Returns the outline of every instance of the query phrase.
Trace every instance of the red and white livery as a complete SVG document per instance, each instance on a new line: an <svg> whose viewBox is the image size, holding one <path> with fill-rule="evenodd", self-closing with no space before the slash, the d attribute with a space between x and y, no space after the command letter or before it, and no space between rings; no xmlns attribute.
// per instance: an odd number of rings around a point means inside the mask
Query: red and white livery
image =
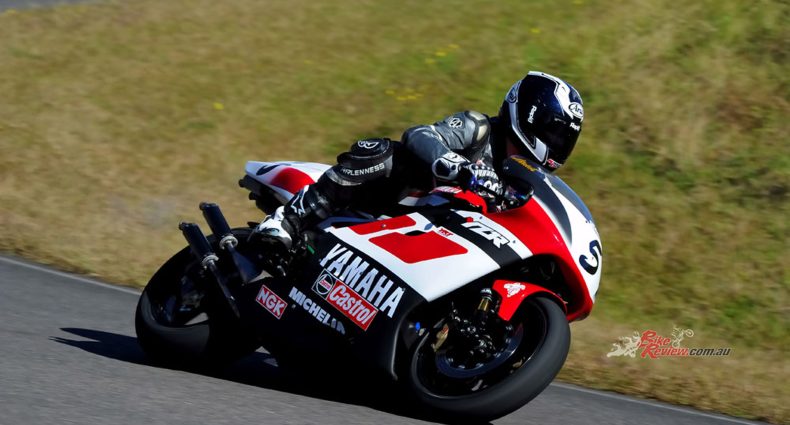
<svg viewBox="0 0 790 425"><path fill-rule="evenodd" d="M178 365L222 360L252 352L262 344L283 365L305 366L299 359L318 359L312 366L348 362L343 371L381 370L404 385L429 412L443 413L442 420L490 421L518 409L542 392L562 368L570 346L570 322L585 318L592 309L602 272L602 244L591 214L579 197L559 178L520 156L503 161L500 177L509 190L491 205L477 194L450 187L439 187L427 194L412 194L377 218L365 211L341 211L306 231L305 249L294 254L250 227L231 229L215 204L202 203L203 214L216 237L206 238L195 223L183 223L180 227L190 246L167 261L149 282L139 301L136 321L138 338L146 353L161 360L176 360ZM248 162L241 185L251 191L250 196L263 211L270 214L306 186L316 182L329 165L299 162ZM205 315L209 320L194 323Z"/></svg>

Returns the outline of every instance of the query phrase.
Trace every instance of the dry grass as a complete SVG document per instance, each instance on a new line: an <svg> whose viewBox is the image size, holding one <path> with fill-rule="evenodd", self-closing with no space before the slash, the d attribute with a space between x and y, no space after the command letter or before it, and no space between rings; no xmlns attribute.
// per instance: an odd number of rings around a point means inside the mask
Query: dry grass
<svg viewBox="0 0 790 425"><path fill-rule="evenodd" d="M724 411L732 415L783 423L790 415L790 407L781 401L790 398L790 389L780 377L788 375L787 353L781 348L768 349L752 348L735 343L726 335L716 335L710 327L695 327L695 336L683 340L681 346L691 348L732 348L731 354L726 357L688 357L640 358L641 350L637 352L637 357L606 357L620 337L625 337L651 329L663 336L669 337L673 329L671 321L662 321L660 328L655 325L656 321L634 319L630 325L603 320L595 315L572 326L573 339L570 354L558 379L591 387L656 399L713 411Z"/></svg>
<svg viewBox="0 0 790 425"><path fill-rule="evenodd" d="M781 376L787 376L789 262L787 217L790 158L788 147L787 3L773 1L706 0L687 5L662 0L530 2L397 2L357 1L352 8L335 2L229 0L224 2L143 0L71 6L0 14L0 226L0 249L125 284L140 285L183 242L174 225L181 219L198 220L198 201L217 201L236 225L262 218L236 186L246 160L297 159L327 161L352 141L364 136L398 137L403 129L469 107L494 114L508 85L532 68L564 76L583 92L587 113L586 128L574 156L561 174L588 203L601 229L606 259L603 283L594 317L575 326L574 349L564 376L570 380L778 422L789 420ZM737 349L730 359L688 359L646 362L605 359L611 341L636 329L671 330L673 323Z"/></svg>

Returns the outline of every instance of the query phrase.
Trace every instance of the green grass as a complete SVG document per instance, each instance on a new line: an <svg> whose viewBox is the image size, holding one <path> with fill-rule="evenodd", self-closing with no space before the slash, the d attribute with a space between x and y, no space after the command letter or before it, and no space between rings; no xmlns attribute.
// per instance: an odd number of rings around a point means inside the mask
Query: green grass
<svg viewBox="0 0 790 425"><path fill-rule="evenodd" d="M0 158L1 250L126 284L143 285L155 268L184 243L175 226L182 219L199 220L198 201L216 200L236 224L262 218L236 186L246 160L300 159L329 162L354 140L367 136L399 137L404 128L468 108L494 114L510 84L532 68L563 76L582 92L586 111L585 127L574 155L560 174L585 199L597 220L605 251L604 274L596 308L588 321L574 325L574 348L562 377L571 381L777 422L790 421L787 400L789 305L788 188L790 184L788 41L789 5L780 1L704 0L685 5L665 0L518 2L444 1L357 2L228 0L223 2L142 0L69 6L0 14ZM668 334L674 324L695 329L695 341L736 348L728 359L613 359L604 357L618 337L649 328Z"/></svg>

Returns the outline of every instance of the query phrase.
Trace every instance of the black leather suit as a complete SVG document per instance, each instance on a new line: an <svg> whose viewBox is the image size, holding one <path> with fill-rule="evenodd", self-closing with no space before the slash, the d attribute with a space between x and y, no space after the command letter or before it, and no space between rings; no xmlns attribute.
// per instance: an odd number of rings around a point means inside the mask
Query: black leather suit
<svg viewBox="0 0 790 425"><path fill-rule="evenodd" d="M494 158L503 158L502 152L497 152L503 145L497 119L488 117L476 111L464 111L452 115L432 125L424 125L413 127L405 131L401 143L385 139L371 139L361 140L352 145L349 151L338 156L338 163L323 174L319 181L297 194L286 206L284 211L286 228L292 235L326 217L336 210L350 206L361 207L366 210L376 210L376 206L395 203L407 188L429 189L437 185L458 183L460 166L468 162L481 161L499 171L499 164L495 163Z"/></svg>

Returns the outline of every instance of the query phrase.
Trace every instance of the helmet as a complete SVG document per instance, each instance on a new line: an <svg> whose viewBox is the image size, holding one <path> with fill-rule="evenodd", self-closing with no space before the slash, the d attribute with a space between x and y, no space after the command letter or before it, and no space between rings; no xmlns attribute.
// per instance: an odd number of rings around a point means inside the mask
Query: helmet
<svg viewBox="0 0 790 425"><path fill-rule="evenodd" d="M499 112L499 117L511 140L523 154L533 159L551 172L562 166L573 150L580 132L584 114L581 97L576 89L562 80L546 73L531 71L524 78L513 85L507 95Z"/></svg>

